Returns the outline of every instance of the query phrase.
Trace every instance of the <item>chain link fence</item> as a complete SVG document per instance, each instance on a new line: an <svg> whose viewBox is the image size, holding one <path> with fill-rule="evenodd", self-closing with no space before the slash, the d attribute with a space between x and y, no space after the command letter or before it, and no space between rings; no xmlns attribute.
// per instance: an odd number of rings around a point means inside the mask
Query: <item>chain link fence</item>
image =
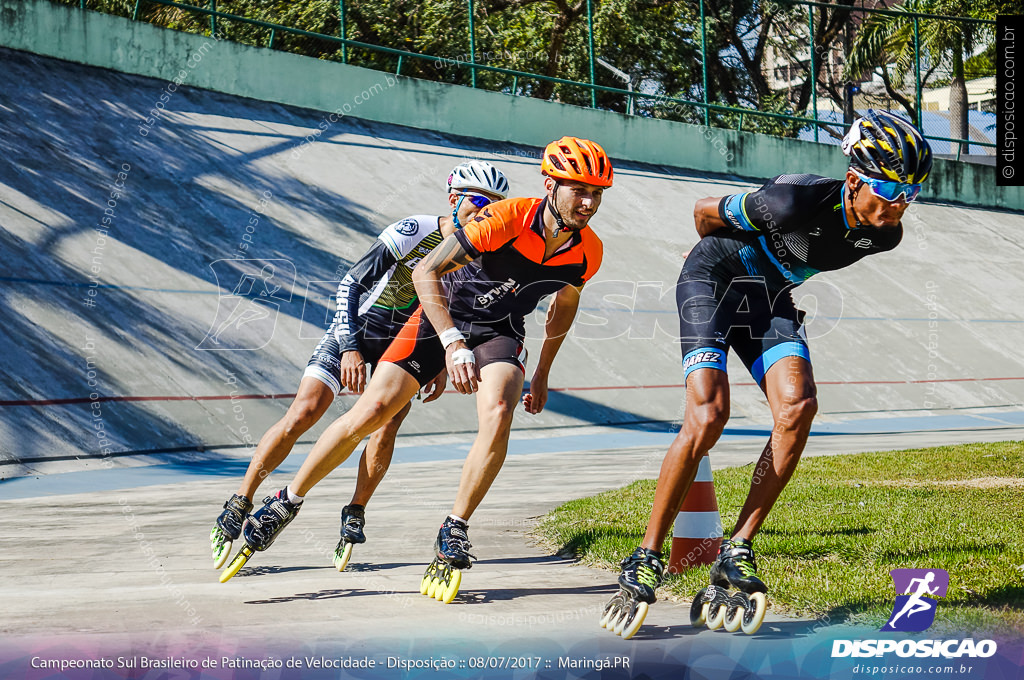
<svg viewBox="0 0 1024 680"><path fill-rule="evenodd" d="M64 0L64 4L121 15L170 28L430 80L620 112L626 115L666 119L836 144L853 118L870 108L890 111L917 123L939 156L993 164L996 132L994 18L929 15L930 0L864 0L870 7L799 0L702 0L654 5L632 0L589 0L570 7L538 1L513 9L485 0L442 0L438 2L315 0L303 3L209 0L190 3L171 0Z"/></svg>

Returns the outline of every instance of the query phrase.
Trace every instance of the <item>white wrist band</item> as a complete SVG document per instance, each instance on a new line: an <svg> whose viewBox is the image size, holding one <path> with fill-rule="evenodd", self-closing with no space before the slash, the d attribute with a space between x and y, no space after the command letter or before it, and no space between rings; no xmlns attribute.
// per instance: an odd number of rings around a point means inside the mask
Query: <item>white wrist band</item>
<svg viewBox="0 0 1024 680"><path fill-rule="evenodd" d="M465 364L470 363L475 365L475 356L472 350L463 348L454 351L452 357L452 361L454 365Z"/></svg>
<svg viewBox="0 0 1024 680"><path fill-rule="evenodd" d="M446 350L451 343L458 341L465 341L465 336L456 327L452 327L440 333L439 338Z"/></svg>

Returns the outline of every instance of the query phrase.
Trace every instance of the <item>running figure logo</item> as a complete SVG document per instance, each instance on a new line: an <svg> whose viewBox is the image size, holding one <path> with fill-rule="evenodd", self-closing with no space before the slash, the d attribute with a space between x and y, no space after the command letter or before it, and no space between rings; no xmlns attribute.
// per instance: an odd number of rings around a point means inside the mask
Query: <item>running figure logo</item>
<svg viewBox="0 0 1024 680"><path fill-rule="evenodd" d="M891 618L880 630L893 631L916 632L923 631L930 627L934 621L937 602L933 597L944 597L948 591L949 573L941 569L894 569L890 572L897 594Z"/></svg>
<svg viewBox="0 0 1024 680"><path fill-rule="evenodd" d="M214 319L206 335L195 349L199 350L253 350L262 348L272 339L281 304L291 301L291 291L296 275L294 265L288 260L249 260L233 259L215 261L210 264L217 286L221 291L230 290L230 294L221 293L218 297L218 304Z"/></svg>

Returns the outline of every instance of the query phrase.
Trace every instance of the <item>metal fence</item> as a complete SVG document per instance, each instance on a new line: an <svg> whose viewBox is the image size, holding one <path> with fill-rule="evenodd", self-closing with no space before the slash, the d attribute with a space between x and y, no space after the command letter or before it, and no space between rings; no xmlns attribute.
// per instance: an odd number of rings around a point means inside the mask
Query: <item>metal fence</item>
<svg viewBox="0 0 1024 680"><path fill-rule="evenodd" d="M854 116L869 107L890 110L915 122L941 156L994 155L995 114L986 110L988 98L994 99L994 61L989 55L995 21L907 11L923 0L906 0L906 5L889 9L867 9L808 0L756 0L742 17L729 13L733 3L711 0L672 3L676 12L661 29L622 21L601 2L586 0L583 13L563 31L563 51L556 53L543 40L508 47L510 21L550 22L552 17L537 13L523 17L491 12L473 0L418 4L418 12L431 12L438 30L429 39L403 32L394 16L366 14L366 5L344 0L316 0L304 3L261 4L227 0L191 4L168 0L63 0L67 4L121 15L171 28L421 78L657 118L835 143ZM669 30L677 65L635 63L647 44L656 43ZM610 63L594 46L630 62Z"/></svg>

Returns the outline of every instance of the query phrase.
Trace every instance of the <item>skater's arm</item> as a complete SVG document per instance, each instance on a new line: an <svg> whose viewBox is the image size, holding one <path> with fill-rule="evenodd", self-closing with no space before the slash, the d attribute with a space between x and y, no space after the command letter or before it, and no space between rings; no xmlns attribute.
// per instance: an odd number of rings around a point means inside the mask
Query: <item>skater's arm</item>
<svg viewBox="0 0 1024 680"><path fill-rule="evenodd" d="M414 268L412 275L414 285L425 315L436 331L441 332L455 325L449 311L447 299L441 277L446 273L457 270L471 261L469 256L452 233Z"/></svg>
<svg viewBox="0 0 1024 680"><path fill-rule="evenodd" d="M379 239L350 269L339 285L337 295L338 312L335 318L335 337L339 344L341 356L340 374L342 385L355 392L361 393L365 387L366 379L365 360L361 352L360 341L362 324L359 317L360 300L363 294L373 289L397 261L395 254Z"/></svg>
<svg viewBox="0 0 1024 680"><path fill-rule="evenodd" d="M698 200L695 206L694 213L694 217L696 229L700 237L703 238L708 235L719 229L727 226L725 222L720 215L719 206L723 197L707 197Z"/></svg>
<svg viewBox="0 0 1024 680"><path fill-rule="evenodd" d="M425 315L434 329L443 336L445 332L456 327L450 313L441 277L448 272L457 270L472 260L456 236L451 234L417 265L412 274L414 285ZM456 340L446 345L446 363L453 387L462 394L469 394L476 391L480 375L474 359L464 340Z"/></svg>
<svg viewBox="0 0 1024 680"><path fill-rule="evenodd" d="M548 389L548 378L551 366L577 314L582 286L565 286L556 293L549 308L545 325L545 336L537 366L530 383L530 392L522 398L526 412L533 414L540 413L546 404Z"/></svg>
<svg viewBox="0 0 1024 680"><path fill-rule="evenodd" d="M335 331L342 353L359 349L359 330L361 326L359 315L360 301L363 295L374 288L397 261L395 255L381 240L377 240L363 256L353 264L339 285L337 293L338 314L335 319Z"/></svg>
<svg viewBox="0 0 1024 680"><path fill-rule="evenodd" d="M826 206L826 202L836 200L831 194L823 194L822 183L808 185L786 183L776 184L774 179L755 191L734 194L723 197L700 199L695 208L695 217L698 233L703 237L723 227L732 235L755 236L761 234L791 232L805 227L807 222L803 218Z"/></svg>

